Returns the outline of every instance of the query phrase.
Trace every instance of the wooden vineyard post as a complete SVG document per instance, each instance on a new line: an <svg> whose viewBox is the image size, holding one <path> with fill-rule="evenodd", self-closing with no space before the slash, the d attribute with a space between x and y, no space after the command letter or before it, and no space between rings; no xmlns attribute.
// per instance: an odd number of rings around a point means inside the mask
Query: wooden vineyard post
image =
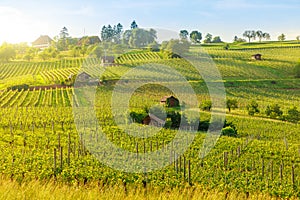
<svg viewBox="0 0 300 200"><path fill-rule="evenodd" d="M241 146L239 146L237 150L237 156L240 157L241 150Z"/></svg>
<svg viewBox="0 0 300 200"><path fill-rule="evenodd" d="M52 120L52 133L54 133L54 122Z"/></svg>
<svg viewBox="0 0 300 200"><path fill-rule="evenodd" d="M285 136L284 138L284 142L286 150L287 152L288 150L289 146L288 148L288 142Z"/></svg>
<svg viewBox="0 0 300 200"><path fill-rule="evenodd" d="M186 159L184 155L183 158L183 169L184 175L184 179L186 179Z"/></svg>
<svg viewBox="0 0 300 200"><path fill-rule="evenodd" d="M188 182L190 186L191 184L191 171L190 160L188 160Z"/></svg>
<svg viewBox="0 0 300 200"><path fill-rule="evenodd" d="M225 169L227 169L228 161L228 152L224 152L224 165Z"/></svg>
<svg viewBox="0 0 300 200"><path fill-rule="evenodd" d="M139 156L139 149L137 141L136 144L136 152L137 156L136 156L138 160Z"/></svg>
<svg viewBox="0 0 300 200"><path fill-rule="evenodd" d="M61 138L59 137L61 137L59 132L58 135L58 149L60 149L61 145Z"/></svg>
<svg viewBox="0 0 300 200"><path fill-rule="evenodd" d="M73 149L73 157L76 158L76 142L74 140Z"/></svg>
<svg viewBox="0 0 300 200"><path fill-rule="evenodd" d="M71 142L70 131L68 134L68 150L67 161L68 167L70 164L70 160L71 146Z"/></svg>
<svg viewBox="0 0 300 200"><path fill-rule="evenodd" d="M271 181L273 181L273 161L270 161L270 169L271 177Z"/></svg>
<svg viewBox="0 0 300 200"><path fill-rule="evenodd" d="M55 147L54 150L54 177L56 177L56 172L57 160L56 162L57 156L57 151Z"/></svg>
<svg viewBox="0 0 300 200"><path fill-rule="evenodd" d="M262 173L261 171L262 175L262 179L263 179L264 175L265 168L264 170L265 166L264 165L264 158L262 158Z"/></svg>
<svg viewBox="0 0 300 200"><path fill-rule="evenodd" d="M26 141L27 137L26 139L26 133L24 131L23 138L24 136L23 141L23 146L26 147L27 142Z"/></svg>
<svg viewBox="0 0 300 200"><path fill-rule="evenodd" d="M179 170L181 173L182 165L182 157L180 155L179 160Z"/></svg>
<svg viewBox="0 0 300 200"><path fill-rule="evenodd" d="M175 152L175 164L176 172L178 175L179 170L178 169L178 156Z"/></svg>
<svg viewBox="0 0 300 200"><path fill-rule="evenodd" d="M280 166L280 182L282 185L283 181L283 163L281 163Z"/></svg>
<svg viewBox="0 0 300 200"><path fill-rule="evenodd" d="M295 187L295 167L294 162L292 166L291 178L293 187Z"/></svg>
<svg viewBox="0 0 300 200"><path fill-rule="evenodd" d="M60 147L60 168L62 171L63 167L63 147Z"/></svg>

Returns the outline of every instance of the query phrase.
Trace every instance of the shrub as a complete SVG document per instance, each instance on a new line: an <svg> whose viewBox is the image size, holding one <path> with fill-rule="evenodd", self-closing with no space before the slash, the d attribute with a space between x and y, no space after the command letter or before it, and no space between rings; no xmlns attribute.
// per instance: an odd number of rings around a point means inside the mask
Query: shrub
<svg viewBox="0 0 300 200"><path fill-rule="evenodd" d="M212 104L211 100L206 100L202 102L201 106L200 106L202 110L209 111L211 110Z"/></svg>
<svg viewBox="0 0 300 200"><path fill-rule="evenodd" d="M167 117L171 119L172 123L171 127L174 128L179 128L181 120L181 114L178 112L172 111L167 113Z"/></svg>
<svg viewBox="0 0 300 200"><path fill-rule="evenodd" d="M228 99L226 102L226 107L228 108L229 112L233 109L234 109L238 108L238 104L236 99Z"/></svg>
<svg viewBox="0 0 300 200"><path fill-rule="evenodd" d="M29 85L25 84L21 84L23 85L17 85L10 87L7 88L7 90L18 90L19 91L24 90L28 90L29 89Z"/></svg>
<svg viewBox="0 0 300 200"><path fill-rule="evenodd" d="M230 126L226 126L228 127L223 128L221 133L223 136L236 137L237 137L237 132L234 130L235 129Z"/></svg>
<svg viewBox="0 0 300 200"><path fill-rule="evenodd" d="M143 123L144 118L147 116L147 113L141 112L132 112L131 111L130 116L134 122L139 123Z"/></svg>
<svg viewBox="0 0 300 200"><path fill-rule="evenodd" d="M278 104L275 104L267 106L265 113L268 116L272 118L276 118L282 116L283 113L279 105Z"/></svg>
<svg viewBox="0 0 300 200"><path fill-rule="evenodd" d="M259 113L260 112L258 108L258 103L256 101L253 100L247 105L246 109L247 107L248 113L248 114L252 116L256 113Z"/></svg>
<svg viewBox="0 0 300 200"><path fill-rule="evenodd" d="M288 111L288 113L286 117L286 120L293 123L296 123L300 121L300 113L297 109L297 107L293 106L295 107L290 108Z"/></svg>

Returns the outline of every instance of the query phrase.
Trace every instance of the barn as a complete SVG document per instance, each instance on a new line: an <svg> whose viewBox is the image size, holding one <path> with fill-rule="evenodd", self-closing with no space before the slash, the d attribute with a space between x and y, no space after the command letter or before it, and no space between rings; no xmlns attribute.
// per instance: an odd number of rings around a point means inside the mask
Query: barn
<svg viewBox="0 0 300 200"><path fill-rule="evenodd" d="M90 79L91 78L91 74L90 76L89 74L85 72L81 72L81 73L77 75L77 80L80 81L86 81Z"/></svg>
<svg viewBox="0 0 300 200"><path fill-rule="evenodd" d="M160 101L160 103L165 105L167 107L179 107L180 103L179 105L179 100L173 96L167 96L163 97Z"/></svg>
<svg viewBox="0 0 300 200"><path fill-rule="evenodd" d="M163 127L165 125L165 121L152 114L150 114L146 116L143 120L143 124L146 125L154 126L159 127Z"/></svg>
<svg viewBox="0 0 300 200"><path fill-rule="evenodd" d="M101 65L104 66L110 66L114 65L115 61L115 60L114 56L106 56L102 57L101 61Z"/></svg>
<svg viewBox="0 0 300 200"><path fill-rule="evenodd" d="M38 38L33 42L32 41L32 46L36 48L43 49L50 47L53 40L47 35L42 35Z"/></svg>

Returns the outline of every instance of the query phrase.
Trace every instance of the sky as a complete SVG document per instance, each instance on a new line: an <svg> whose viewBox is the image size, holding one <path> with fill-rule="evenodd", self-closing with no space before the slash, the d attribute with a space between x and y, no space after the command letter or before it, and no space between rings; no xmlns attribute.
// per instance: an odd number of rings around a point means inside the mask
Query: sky
<svg viewBox="0 0 300 200"><path fill-rule="evenodd" d="M235 35L242 37L244 30L259 30L270 33L272 40L277 40L278 35L284 33L288 39L295 39L300 33L300 0L294 0L198 0L105 0L68 0L64 1L54 0L50 1L40 0L0 0L0 44L5 41L11 43L28 42L32 42L41 35L48 35L52 38L57 35L64 26L68 29L70 36L75 37L81 37L85 35L100 35L100 31L103 25L122 23L125 29L129 29L132 21L135 19L140 28L152 28L160 30L170 30L164 32L165 37L177 37L180 30L185 29L189 31L197 30L201 32L204 37L208 32L215 36L220 36L222 40L228 42L232 41Z"/></svg>

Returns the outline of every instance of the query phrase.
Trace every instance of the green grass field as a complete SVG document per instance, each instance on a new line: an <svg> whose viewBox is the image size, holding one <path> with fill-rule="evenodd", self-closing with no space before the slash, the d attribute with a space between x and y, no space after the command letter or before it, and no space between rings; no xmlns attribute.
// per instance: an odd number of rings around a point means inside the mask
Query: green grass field
<svg viewBox="0 0 300 200"><path fill-rule="evenodd" d="M300 57L300 45L294 42L281 43L269 42L267 43L241 44L232 45L231 50L224 50L221 45L203 46L204 50L211 56L222 76L222 80L217 80L215 84L224 82L227 98L238 100L238 108L227 113L226 120L233 123L238 131L238 137L221 136L212 150L205 158L199 158L199 151L207 133L199 131L190 147L183 155L171 157L172 164L161 170L142 174L135 174L118 171L106 166L94 157L85 147L85 143L76 130L72 106L80 105L81 99L74 98L74 87L63 87L59 85L72 74L76 74L83 65L91 74L104 76L107 83L97 88L95 111L100 122L97 126L90 122L82 122L94 128L85 128L85 133L96 139L100 137L100 127L114 144L131 152L150 152L161 149L172 154L177 150L173 147L176 130L162 129L155 136L144 139L128 135L114 123L111 108L111 97L116 81L130 70L138 66L155 62L161 65L167 65L176 70L186 78L196 93L199 104L210 98L207 87L199 74L187 61L178 58L166 59L158 52L143 52L127 54L119 58L116 66L103 67L97 58L77 59L43 62L34 62L14 61L0 63L0 157L0 172L3 177L0 181L0 199L21 199L28 198L71 199L75 198L84 199L142 199L184 199L188 196L195 199L235 199L269 199L284 198L295 199L300 198L300 131L299 123L291 123L278 118L270 118L263 113L270 104L279 104L285 116L292 105L300 109L300 79L295 78L295 66ZM130 101L131 110L140 110L159 103L161 97L171 94L170 90L158 85L147 85L136 90ZM249 116L246 109L247 105L252 100L257 101L261 112L253 116ZM9 86L28 84L31 90L8 90ZM209 120L211 112L200 111L200 121ZM251 60L251 54L259 53L263 55L263 61ZM164 73L161 79L172 79L177 76L171 73ZM155 78L159 72L153 69L146 75ZM145 72L141 70L136 72L136 76L142 79ZM191 53L199 51L199 46L192 46ZM56 88L38 88L55 84ZM113 159L118 153L104 156ZM16 196L12 196L10 191L14 191ZM183 132L187 135L192 134L188 131ZM172 144L168 148L165 144Z"/></svg>

